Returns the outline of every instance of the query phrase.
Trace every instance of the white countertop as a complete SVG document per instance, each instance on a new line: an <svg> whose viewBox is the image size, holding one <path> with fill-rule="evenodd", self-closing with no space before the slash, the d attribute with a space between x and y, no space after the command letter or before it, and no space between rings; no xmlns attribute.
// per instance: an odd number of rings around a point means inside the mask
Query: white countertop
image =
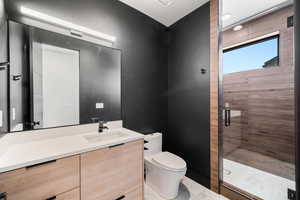
<svg viewBox="0 0 300 200"><path fill-rule="evenodd" d="M72 131L68 128L56 129L57 133L54 129L47 130L24 132L7 134L0 137L0 173L25 167L36 164L79 154L90 151L132 141L144 138L144 135L138 133L124 128L114 128L113 131L118 131L126 134L129 136L105 141L90 142L83 136L102 134L96 131L92 131L89 127L85 133L83 128L78 128L81 130L76 133L76 127L71 127Z"/></svg>

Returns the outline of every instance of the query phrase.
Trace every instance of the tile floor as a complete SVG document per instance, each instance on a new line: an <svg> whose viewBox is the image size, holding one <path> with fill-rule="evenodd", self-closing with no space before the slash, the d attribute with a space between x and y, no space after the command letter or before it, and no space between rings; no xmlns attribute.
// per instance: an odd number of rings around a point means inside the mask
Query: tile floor
<svg viewBox="0 0 300 200"><path fill-rule="evenodd" d="M179 193L178 197L173 200L228 200L228 199L209 190L203 186L190 179L186 177L185 177L182 182L180 186ZM165 200L156 193L149 187L145 184L145 200Z"/></svg>
<svg viewBox="0 0 300 200"><path fill-rule="evenodd" d="M295 189L295 182L291 180L269 173L264 171L235 162L227 159L223 159L224 170L223 177L224 182L230 183L230 184L247 192L261 198L265 200L284 200L288 199L287 196L287 188Z"/></svg>

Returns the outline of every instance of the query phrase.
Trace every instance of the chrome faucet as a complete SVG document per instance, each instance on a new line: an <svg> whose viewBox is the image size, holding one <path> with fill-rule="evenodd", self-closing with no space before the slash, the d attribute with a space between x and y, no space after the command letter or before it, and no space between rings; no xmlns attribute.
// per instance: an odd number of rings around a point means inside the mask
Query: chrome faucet
<svg viewBox="0 0 300 200"><path fill-rule="evenodd" d="M99 125L98 132L101 133L105 130L103 129L108 129L108 127L104 125L107 123L103 121L99 121Z"/></svg>

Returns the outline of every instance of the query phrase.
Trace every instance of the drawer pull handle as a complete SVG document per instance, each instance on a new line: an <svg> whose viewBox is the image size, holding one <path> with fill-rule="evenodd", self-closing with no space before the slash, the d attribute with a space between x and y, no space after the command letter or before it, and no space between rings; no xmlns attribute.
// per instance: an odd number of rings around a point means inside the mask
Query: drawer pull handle
<svg viewBox="0 0 300 200"><path fill-rule="evenodd" d="M125 198L125 195L122 196L117 198L116 200L121 200Z"/></svg>
<svg viewBox="0 0 300 200"><path fill-rule="evenodd" d="M47 198L46 200L52 200L56 199L56 196L52 196L54 197Z"/></svg>
<svg viewBox="0 0 300 200"><path fill-rule="evenodd" d="M150 142L146 140L145 141L144 139L144 144L146 144Z"/></svg>
<svg viewBox="0 0 300 200"><path fill-rule="evenodd" d="M120 146L125 145L125 143L122 143L120 144L109 146L109 148L112 148Z"/></svg>
<svg viewBox="0 0 300 200"><path fill-rule="evenodd" d="M56 160L52 160L52 161L43 162L43 163L36 164L26 167L26 169L29 169L34 168L39 166L48 164L56 162Z"/></svg>

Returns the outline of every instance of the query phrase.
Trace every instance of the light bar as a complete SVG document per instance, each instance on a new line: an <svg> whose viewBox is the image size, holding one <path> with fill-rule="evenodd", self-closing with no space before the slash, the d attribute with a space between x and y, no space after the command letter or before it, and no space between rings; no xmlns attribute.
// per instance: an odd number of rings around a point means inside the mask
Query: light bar
<svg viewBox="0 0 300 200"><path fill-rule="evenodd" d="M69 29L78 31L92 36L96 37L113 42L117 41L116 40L116 37L99 32L96 31L79 25L77 25L67 21L51 16L37 11L21 6L20 10L22 14L39 19L44 21L47 22L61 26Z"/></svg>

